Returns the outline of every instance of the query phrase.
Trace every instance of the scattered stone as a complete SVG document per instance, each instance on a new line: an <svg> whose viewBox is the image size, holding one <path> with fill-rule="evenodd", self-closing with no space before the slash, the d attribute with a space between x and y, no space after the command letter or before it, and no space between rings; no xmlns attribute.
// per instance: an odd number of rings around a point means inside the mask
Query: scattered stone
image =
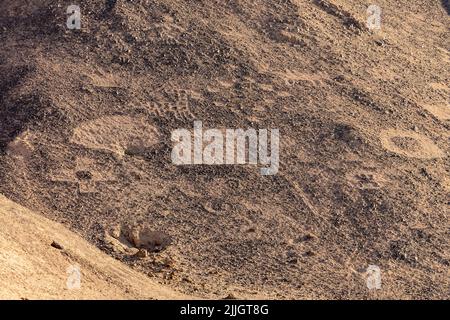
<svg viewBox="0 0 450 320"><path fill-rule="evenodd" d="M301 237L297 238L296 242L306 242L311 241L317 239L315 238L317 237L312 234L309 233L303 236L299 236Z"/></svg>
<svg viewBox="0 0 450 320"><path fill-rule="evenodd" d="M298 260L297 257L297 253L295 252L296 251L291 249L286 252L287 263L292 264L297 264Z"/></svg>
<svg viewBox="0 0 450 320"><path fill-rule="evenodd" d="M231 293L230 293L224 298L222 299L225 300L238 300L238 298L235 294Z"/></svg>
<svg viewBox="0 0 450 320"><path fill-rule="evenodd" d="M304 253L305 258L306 257L311 257L315 256L315 252L314 252L310 250Z"/></svg>
<svg viewBox="0 0 450 320"><path fill-rule="evenodd" d="M138 249L145 249L149 252L159 252L164 250L171 244L172 240L170 236L164 232L151 230L149 227L134 224L132 225L123 225L120 230L120 238L122 242L127 242L132 246ZM116 235L119 232L115 231Z"/></svg>
<svg viewBox="0 0 450 320"><path fill-rule="evenodd" d="M108 232L111 236L117 239L121 236L121 229L120 225L116 225L112 227L111 227Z"/></svg>
<svg viewBox="0 0 450 320"><path fill-rule="evenodd" d="M121 230L120 226L116 226L105 232L103 240L107 247L113 251L113 252L121 254L134 255L138 252L138 249L134 248L132 244L121 234Z"/></svg>
<svg viewBox="0 0 450 320"><path fill-rule="evenodd" d="M175 264L175 260L168 256L161 256L159 255L154 257L154 263L165 268L172 268Z"/></svg>
<svg viewBox="0 0 450 320"><path fill-rule="evenodd" d="M51 244L52 247L58 249L58 250L62 250L65 248L57 242L55 241L54 240Z"/></svg>
<svg viewBox="0 0 450 320"><path fill-rule="evenodd" d="M333 79L333 80L338 82L342 82L346 80L344 75L339 75L334 78Z"/></svg>
<svg viewBox="0 0 450 320"><path fill-rule="evenodd" d="M144 249L139 249L139 250L135 255L135 257L142 259L147 258L148 256L148 251Z"/></svg>

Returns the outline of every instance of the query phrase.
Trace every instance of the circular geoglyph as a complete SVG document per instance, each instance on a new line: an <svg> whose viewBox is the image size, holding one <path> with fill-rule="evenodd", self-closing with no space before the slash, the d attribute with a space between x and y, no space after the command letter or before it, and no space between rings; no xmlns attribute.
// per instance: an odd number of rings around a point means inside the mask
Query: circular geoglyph
<svg viewBox="0 0 450 320"><path fill-rule="evenodd" d="M384 148L392 152L408 157L424 159L433 159L445 157L445 153L430 139L420 134L413 131L409 131L390 129L382 132L380 136L381 142Z"/></svg>
<svg viewBox="0 0 450 320"><path fill-rule="evenodd" d="M134 154L145 153L149 148L158 143L159 139L158 130L150 124L144 118L127 116L109 116L86 122L75 128L70 142L92 149L112 152L122 157L125 153Z"/></svg>

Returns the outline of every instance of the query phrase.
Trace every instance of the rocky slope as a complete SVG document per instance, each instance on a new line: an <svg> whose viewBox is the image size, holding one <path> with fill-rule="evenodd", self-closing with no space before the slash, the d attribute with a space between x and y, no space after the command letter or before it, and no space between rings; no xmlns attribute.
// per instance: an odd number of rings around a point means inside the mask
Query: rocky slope
<svg viewBox="0 0 450 320"><path fill-rule="evenodd" d="M66 9L73 1L16 1L0 1L0 152L0 192L15 201L81 234L86 240L145 275L188 294L217 299L232 294L240 297L364 299L379 298L449 298L449 238L448 234L449 176L449 16L441 1L403 0L378 0L376 4L382 9L382 30L373 32L366 27L367 9L373 1L357 0L144 0L124 1L85 0L80 3L82 30L68 30ZM191 127L197 119L207 128L279 128L281 133L280 170L276 176L261 176L253 166L174 166L170 158L172 130ZM370 264L378 266L382 273L382 290L367 290L365 272Z"/></svg>

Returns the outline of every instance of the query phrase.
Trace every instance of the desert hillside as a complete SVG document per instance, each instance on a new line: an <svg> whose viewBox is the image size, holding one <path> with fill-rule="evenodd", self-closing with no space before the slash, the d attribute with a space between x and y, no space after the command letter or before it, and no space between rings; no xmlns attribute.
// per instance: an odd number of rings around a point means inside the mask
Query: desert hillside
<svg viewBox="0 0 450 320"><path fill-rule="evenodd" d="M449 133L449 13L445 0L376 0L382 11L381 30L368 30L367 11L373 0L80 0L81 30L67 28L67 7L77 1L50 0L0 0L0 194L54 222L49 222L2 199L0 239L8 260L0 262L2 295L20 298L76 298L77 293L65 291L59 286L67 263L74 261L85 267L90 281L82 297L175 297L171 290L202 298L261 297L281 299L378 299L382 298L421 299L449 299L449 194L450 190ZM171 159L173 131L183 127L191 131L196 120L206 128L279 129L281 142L278 174L263 176L254 165L174 165ZM378 266L383 284L377 291L367 289L367 267ZM67 254L48 246L54 239L62 242ZM76 233L104 253L87 245L64 228ZM148 284L148 290L136 291L136 282ZM32 285L26 285L24 275L33 279Z"/></svg>

